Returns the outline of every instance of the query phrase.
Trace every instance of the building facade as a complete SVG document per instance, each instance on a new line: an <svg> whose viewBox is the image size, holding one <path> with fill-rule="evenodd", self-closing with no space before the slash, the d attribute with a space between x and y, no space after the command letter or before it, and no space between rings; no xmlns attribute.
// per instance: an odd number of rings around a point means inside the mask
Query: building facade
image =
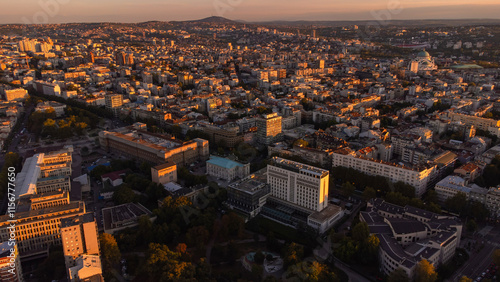
<svg viewBox="0 0 500 282"><path fill-rule="evenodd" d="M332 159L332 166L334 167L341 166L355 169L369 175L376 175L389 178L392 182L396 182L400 181L413 186L415 189L416 196L420 196L424 194L428 187L428 183L432 180L433 175L436 169L436 165L425 164L412 168L397 164L371 159L364 158L356 155L354 151L348 148L343 148L333 152Z"/></svg>
<svg viewBox="0 0 500 282"><path fill-rule="evenodd" d="M231 181L237 178L243 179L250 174L250 164L245 164L225 158L215 156L211 156L210 159L206 162L206 166L207 174L211 176L223 179L227 181Z"/></svg>
<svg viewBox="0 0 500 282"><path fill-rule="evenodd" d="M278 116L276 112L271 114L264 115L256 120L256 125L258 129L257 131L258 141L265 145L269 145L275 142L280 141L282 134L282 120L281 116Z"/></svg>

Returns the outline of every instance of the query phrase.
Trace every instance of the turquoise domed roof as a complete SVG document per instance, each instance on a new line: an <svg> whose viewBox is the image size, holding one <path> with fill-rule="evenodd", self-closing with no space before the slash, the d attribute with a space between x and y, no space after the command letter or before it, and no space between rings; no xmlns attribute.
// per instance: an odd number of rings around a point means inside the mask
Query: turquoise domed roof
<svg viewBox="0 0 500 282"><path fill-rule="evenodd" d="M417 55L417 57L430 57L430 55L427 51L423 50L424 51L420 51Z"/></svg>

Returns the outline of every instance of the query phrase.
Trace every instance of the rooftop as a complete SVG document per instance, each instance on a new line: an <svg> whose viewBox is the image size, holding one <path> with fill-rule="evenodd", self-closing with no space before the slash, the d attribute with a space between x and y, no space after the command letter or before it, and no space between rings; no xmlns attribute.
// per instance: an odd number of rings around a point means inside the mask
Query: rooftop
<svg viewBox="0 0 500 282"><path fill-rule="evenodd" d="M232 169L236 167L244 167L245 165L241 163L234 161L233 161L229 159L216 156L211 156L207 163L228 169Z"/></svg>

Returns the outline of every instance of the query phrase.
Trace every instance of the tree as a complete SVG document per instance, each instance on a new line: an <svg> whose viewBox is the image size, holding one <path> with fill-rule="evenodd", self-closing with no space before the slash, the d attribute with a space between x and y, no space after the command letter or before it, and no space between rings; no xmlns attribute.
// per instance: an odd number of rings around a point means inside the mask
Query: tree
<svg viewBox="0 0 500 282"><path fill-rule="evenodd" d="M493 261L496 265L500 265L500 249L496 249L493 253L492 255Z"/></svg>
<svg viewBox="0 0 500 282"><path fill-rule="evenodd" d="M293 144L294 148L295 146L300 147L304 147L304 148L309 146L309 143L306 141L302 139L297 139Z"/></svg>
<svg viewBox="0 0 500 282"><path fill-rule="evenodd" d="M134 201L136 197L136 195L130 187L126 184L122 184L121 186L117 188L113 194L113 202L118 205L120 204L129 203Z"/></svg>
<svg viewBox="0 0 500 282"><path fill-rule="evenodd" d="M401 206L404 206L408 204L410 199L399 192L390 192L386 194L385 199L387 202Z"/></svg>
<svg viewBox="0 0 500 282"><path fill-rule="evenodd" d="M355 241L360 242L365 241L363 240L367 239L370 234L369 228L366 222L358 222L360 223L356 224L352 230L352 237Z"/></svg>
<svg viewBox="0 0 500 282"><path fill-rule="evenodd" d="M265 256L261 250L259 250L255 253L254 258L255 263L260 264L262 264L264 262Z"/></svg>
<svg viewBox="0 0 500 282"><path fill-rule="evenodd" d="M416 282L434 282L437 280L438 276L437 272L435 271L434 266L425 259L423 259L417 264L416 269Z"/></svg>
<svg viewBox="0 0 500 282"><path fill-rule="evenodd" d="M349 182L344 182L341 187L342 194L346 197L350 197L354 192L355 190L355 186Z"/></svg>
<svg viewBox="0 0 500 282"><path fill-rule="evenodd" d="M146 264L146 269L148 274L153 281L169 281L190 280L194 277L196 270L192 263L182 260L182 253L172 251L165 245L155 243L151 243L149 246Z"/></svg>
<svg viewBox="0 0 500 282"><path fill-rule="evenodd" d="M460 282L473 282L473 281L472 279L467 277L468 276L462 276L459 281Z"/></svg>
<svg viewBox="0 0 500 282"><path fill-rule="evenodd" d="M289 267L287 266L293 265L298 263L302 260L304 252L304 250L303 246L293 242L287 246L285 250L284 261L285 266Z"/></svg>
<svg viewBox="0 0 500 282"><path fill-rule="evenodd" d="M204 247L208 242L210 238L210 234L208 230L203 226L196 226L189 229L186 235L186 239L188 243L190 246L194 246L196 247L198 251L202 251Z"/></svg>
<svg viewBox="0 0 500 282"><path fill-rule="evenodd" d="M452 212L461 213L464 207L466 206L467 202L466 194L462 192L460 192L453 196L454 197L448 198L445 202L445 206L448 210Z"/></svg>
<svg viewBox="0 0 500 282"><path fill-rule="evenodd" d="M362 196L365 201L367 201L371 199L376 197L376 190L371 187L366 187L364 191L363 192Z"/></svg>
<svg viewBox="0 0 500 282"><path fill-rule="evenodd" d="M476 231L478 226L477 225L476 221L473 219L469 219L471 220L468 220L466 225L467 231L472 232Z"/></svg>
<svg viewBox="0 0 500 282"><path fill-rule="evenodd" d="M103 268L103 272L106 274L104 275L109 277L111 269L117 266L121 258L121 254L116 241L113 235L107 233L103 233L99 235L100 248L101 252L101 260Z"/></svg>
<svg viewBox="0 0 500 282"><path fill-rule="evenodd" d="M393 271L388 277L387 282L405 282L410 281L410 280L406 272L406 271L399 267Z"/></svg>

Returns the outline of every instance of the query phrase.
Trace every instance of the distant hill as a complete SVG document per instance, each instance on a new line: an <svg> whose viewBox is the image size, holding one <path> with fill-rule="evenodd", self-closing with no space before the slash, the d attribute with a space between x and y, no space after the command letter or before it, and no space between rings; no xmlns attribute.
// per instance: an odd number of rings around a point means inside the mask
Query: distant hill
<svg viewBox="0 0 500 282"><path fill-rule="evenodd" d="M201 23L212 24L241 24L241 23L222 17L216 16L213 16L205 18L196 20L176 21L171 23L182 23L197 24Z"/></svg>

